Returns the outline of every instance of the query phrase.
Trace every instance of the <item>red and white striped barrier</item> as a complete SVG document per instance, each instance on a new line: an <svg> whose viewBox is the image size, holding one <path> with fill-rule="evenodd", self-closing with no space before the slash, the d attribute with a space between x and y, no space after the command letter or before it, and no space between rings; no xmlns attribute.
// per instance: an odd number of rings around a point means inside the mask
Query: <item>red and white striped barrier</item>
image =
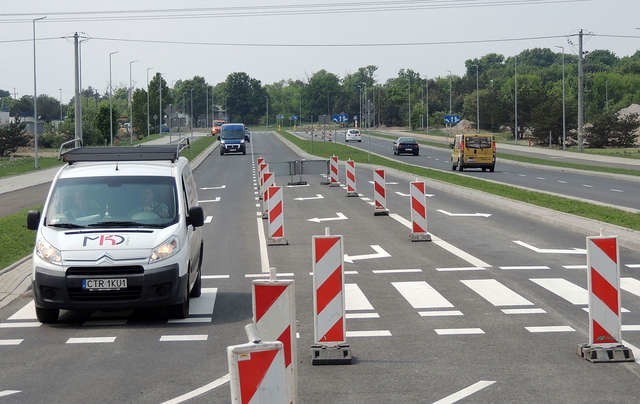
<svg viewBox="0 0 640 404"><path fill-rule="evenodd" d="M617 237L594 236L596 237L587 237L587 258L589 301L589 343L585 345L579 345L578 353L586 359L594 362L633 361L633 352L622 345L621 327L620 276L620 264Z"/></svg>
<svg viewBox="0 0 640 404"><path fill-rule="evenodd" d="M389 211L387 207L386 186L385 173L384 169L374 169L373 180L374 178L374 215L388 215Z"/></svg>
<svg viewBox="0 0 640 404"><path fill-rule="evenodd" d="M351 355L349 347L346 341L345 300L344 290L343 251L343 236L312 236L314 304L314 343L312 347L312 364L351 364Z"/></svg>
<svg viewBox="0 0 640 404"><path fill-rule="evenodd" d="M269 236L268 245L287 245L288 242L284 235L284 216L283 193L282 187L273 185L267 189L268 198L267 202L268 210L268 230Z"/></svg>
<svg viewBox="0 0 640 404"><path fill-rule="evenodd" d="M337 156L333 155L330 159L330 181L329 186L334 187L336 187L340 185L339 183L338 158Z"/></svg>
<svg viewBox="0 0 640 404"><path fill-rule="evenodd" d="M413 241L430 241L431 237L427 230L427 199L425 193L425 183L421 181L410 182L410 205L411 211L412 231L409 238Z"/></svg>
<svg viewBox="0 0 640 404"><path fill-rule="evenodd" d="M262 214L263 219L268 219L268 187L275 185L275 178L274 174L268 171L264 171L262 178L263 178L260 193L262 198L263 210L263 216Z"/></svg>
<svg viewBox="0 0 640 404"><path fill-rule="evenodd" d="M253 280L253 319L260 337L266 340L282 342L284 351L284 359L287 381L289 388L289 402L296 402L297 388L297 359L295 305L295 292L293 280Z"/></svg>
<svg viewBox="0 0 640 404"><path fill-rule="evenodd" d="M231 403L289 403L288 392L284 362L284 351L282 341L262 342L256 336L251 342L244 344L227 347L227 355L230 380Z"/></svg>
<svg viewBox="0 0 640 404"><path fill-rule="evenodd" d="M260 193L259 197L261 200L263 196L262 193L263 191L264 173L269 171L268 168L268 164L264 161L259 164L258 169L259 185L260 189Z"/></svg>
<svg viewBox="0 0 640 404"><path fill-rule="evenodd" d="M356 188L356 179L355 162L349 158L346 163L346 172L347 194L348 197L358 196Z"/></svg>

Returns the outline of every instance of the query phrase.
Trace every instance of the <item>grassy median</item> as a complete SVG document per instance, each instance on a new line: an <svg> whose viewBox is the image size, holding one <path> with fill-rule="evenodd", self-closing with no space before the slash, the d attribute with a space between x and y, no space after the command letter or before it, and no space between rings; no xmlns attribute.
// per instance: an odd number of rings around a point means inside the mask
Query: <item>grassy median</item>
<svg viewBox="0 0 640 404"><path fill-rule="evenodd" d="M35 232L27 229L26 224L26 218L28 211L32 209L41 210L43 206L34 206L34 207L21 210L20 212L0 218L0 250L3 254L0 254L0 270L24 257L32 252L35 240ZM208 135L207 137L196 137L190 148L184 150L181 154L191 160L201 153L217 139Z"/></svg>
<svg viewBox="0 0 640 404"><path fill-rule="evenodd" d="M636 214L610 207L605 207L568 198L532 191L524 190L513 186L505 185L422 167L418 167L378 156L373 154L369 155L367 151L361 150L332 142L313 142L301 139L282 130L278 133L307 152L326 158L334 154L345 160L349 158L357 162L374 164L400 170L423 177L441 181L464 187L470 188L543 207L636 230L640 230L640 214Z"/></svg>

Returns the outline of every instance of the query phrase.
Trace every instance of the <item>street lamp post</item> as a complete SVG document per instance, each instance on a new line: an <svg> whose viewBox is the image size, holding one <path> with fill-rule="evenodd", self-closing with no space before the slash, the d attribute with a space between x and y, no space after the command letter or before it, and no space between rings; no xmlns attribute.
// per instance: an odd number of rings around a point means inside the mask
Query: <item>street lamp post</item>
<svg viewBox="0 0 640 404"><path fill-rule="evenodd" d="M129 103L129 122L130 140L130 144L132 144L133 140L132 112L133 100L132 76L132 64L138 62L138 60L131 60L133 61L129 61L129 70L130 76L129 91L129 95L128 99Z"/></svg>
<svg viewBox="0 0 640 404"><path fill-rule="evenodd" d="M426 75L425 79L426 85L426 132L428 135L429 131L429 93L428 78Z"/></svg>
<svg viewBox="0 0 640 404"><path fill-rule="evenodd" d="M193 137L193 121L194 117L193 104L193 88L191 88L190 91L190 111L191 115L190 119L191 137L192 139Z"/></svg>
<svg viewBox="0 0 640 404"><path fill-rule="evenodd" d="M46 18L46 16L41 17L32 19L33 29L33 60L34 94L34 101L33 99L34 107L34 166L36 169L39 168L38 154L38 125L37 102L37 81L36 79L37 75L36 60L35 31L35 22Z"/></svg>
<svg viewBox="0 0 640 404"><path fill-rule="evenodd" d="M479 65L475 63L476 71L476 102L477 106L476 111L477 131L478 134L480 132L479 113Z"/></svg>
<svg viewBox="0 0 640 404"><path fill-rule="evenodd" d="M60 120L61 122L63 117L62 104L62 88L59 88L59 98L60 116Z"/></svg>
<svg viewBox="0 0 640 404"><path fill-rule="evenodd" d="M514 61L514 109L515 127L514 132L515 142L517 145L518 141L518 125L517 92L517 56L515 56Z"/></svg>
<svg viewBox="0 0 640 404"><path fill-rule="evenodd" d="M409 74L408 77L408 101L409 123L409 130L413 129L412 128L411 103L411 78Z"/></svg>
<svg viewBox="0 0 640 404"><path fill-rule="evenodd" d="M565 97L565 48L562 46L556 46L556 48L560 48L562 51L562 99L563 119L562 117L563 122L562 143L562 149L566 151L566 146L565 142L566 138L566 120Z"/></svg>
<svg viewBox="0 0 640 404"><path fill-rule="evenodd" d="M162 132L162 117L163 119L162 112L162 73L158 72L159 84L158 82L159 92L159 125L158 129L160 135Z"/></svg>
<svg viewBox="0 0 640 404"><path fill-rule="evenodd" d="M113 51L109 53L109 98L110 120L110 146L113 146L113 132L112 99L112 66L111 59L112 55L116 54L120 51Z"/></svg>
<svg viewBox="0 0 640 404"><path fill-rule="evenodd" d="M450 70L448 70L449 76L449 115L453 114L452 113L452 74Z"/></svg>
<svg viewBox="0 0 640 404"><path fill-rule="evenodd" d="M149 124L150 116L150 108L149 87L149 82L148 75L149 71L153 69L153 67L148 67L150 68L146 68L146 78L147 90L146 88L147 96L147 136L151 135L150 134L150 122Z"/></svg>
<svg viewBox="0 0 640 404"><path fill-rule="evenodd" d="M269 125L269 103L268 96L265 96L266 108L266 126L268 129Z"/></svg>

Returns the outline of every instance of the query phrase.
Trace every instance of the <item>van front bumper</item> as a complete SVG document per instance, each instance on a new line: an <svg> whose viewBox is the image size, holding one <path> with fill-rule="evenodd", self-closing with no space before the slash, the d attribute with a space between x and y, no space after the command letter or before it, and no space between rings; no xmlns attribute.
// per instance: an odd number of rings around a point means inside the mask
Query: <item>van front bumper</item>
<svg viewBox="0 0 640 404"><path fill-rule="evenodd" d="M180 278L178 264L174 264L150 270L145 270L140 266L114 267L70 267L64 272L56 271L35 267L35 276L32 284L35 304L38 308L80 310L119 309L172 305L183 302L187 291L188 273ZM90 279L119 279L126 278L128 287L115 290L91 290L83 289L83 280Z"/></svg>

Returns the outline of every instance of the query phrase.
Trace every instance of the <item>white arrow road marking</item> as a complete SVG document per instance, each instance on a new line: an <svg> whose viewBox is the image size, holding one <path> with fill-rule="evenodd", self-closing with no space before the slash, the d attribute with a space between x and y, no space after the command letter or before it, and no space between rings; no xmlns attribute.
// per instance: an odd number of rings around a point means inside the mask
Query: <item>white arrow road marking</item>
<svg viewBox="0 0 640 404"><path fill-rule="evenodd" d="M322 218L315 218L307 219L307 221L315 222L317 223L329 221L345 220L349 219L344 214L340 212L336 212L337 216L338 217Z"/></svg>
<svg viewBox="0 0 640 404"><path fill-rule="evenodd" d="M207 200L203 200L197 201L200 203L218 202L222 199L219 197L214 198L216 199Z"/></svg>
<svg viewBox="0 0 640 404"><path fill-rule="evenodd" d="M519 240L514 240L513 242L519 245L532 250L532 251L543 254L586 254L586 249L572 248L574 249L544 249L538 248L534 246Z"/></svg>
<svg viewBox="0 0 640 404"><path fill-rule="evenodd" d="M226 187L226 185L220 185L222 186L205 187L199 188L202 190L208 190L225 189Z"/></svg>
<svg viewBox="0 0 640 404"><path fill-rule="evenodd" d="M495 383L495 381L480 381L463 389L442 399L438 401L434 402L434 404L449 404L454 403L463 399L491 385Z"/></svg>
<svg viewBox="0 0 640 404"><path fill-rule="evenodd" d="M3 397L18 393L22 392L18 390L2 390L4 391L0 391L0 397Z"/></svg>
<svg viewBox="0 0 640 404"><path fill-rule="evenodd" d="M452 213L444 210L438 209L437 211L446 215L453 217L483 217L487 218L491 216L491 214L485 213Z"/></svg>
<svg viewBox="0 0 640 404"><path fill-rule="evenodd" d="M317 193L315 197L301 197L295 198L293 199L299 201L308 200L313 200L324 199L323 195Z"/></svg>
<svg viewBox="0 0 640 404"><path fill-rule="evenodd" d="M352 262L359 260L372 259L390 257L392 256L387 252L379 245L369 245L377 253L371 254L358 255L352 256L347 255L349 254L344 254L344 261L350 263L354 263Z"/></svg>

